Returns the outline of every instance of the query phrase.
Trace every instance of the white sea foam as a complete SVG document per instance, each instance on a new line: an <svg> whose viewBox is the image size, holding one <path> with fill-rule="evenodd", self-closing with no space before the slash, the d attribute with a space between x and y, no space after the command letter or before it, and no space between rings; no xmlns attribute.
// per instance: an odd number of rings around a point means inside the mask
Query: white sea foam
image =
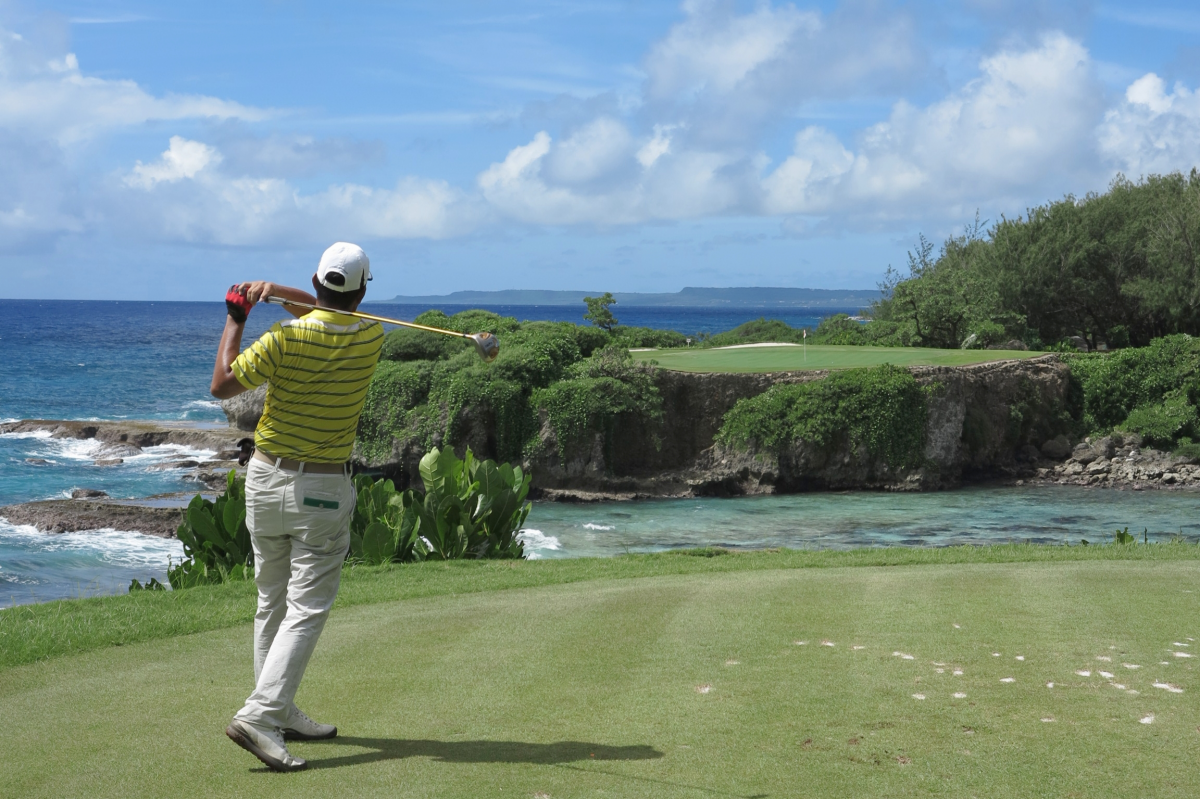
<svg viewBox="0 0 1200 799"><path fill-rule="evenodd" d="M517 535L517 539L523 543L525 548L525 558L531 560L540 559L544 551L557 551L562 549L561 544L558 538L554 536L549 536L536 529L527 528L520 531Z"/></svg>
<svg viewBox="0 0 1200 799"><path fill-rule="evenodd" d="M120 531L108 528L95 531L55 534L40 533L33 525L13 525L0 520L0 542L15 549L33 552L50 552L73 553L113 565L159 569L164 568L169 557L178 562L183 556L182 544L176 539L161 538L130 531Z"/></svg>
<svg viewBox="0 0 1200 799"><path fill-rule="evenodd" d="M614 530L616 526L611 526L592 523L584 523L583 528L588 530L609 531Z"/></svg>
<svg viewBox="0 0 1200 799"><path fill-rule="evenodd" d="M12 432L0 434L0 438L11 439L50 439L51 432L47 430L35 430L37 431L17 432Z"/></svg>

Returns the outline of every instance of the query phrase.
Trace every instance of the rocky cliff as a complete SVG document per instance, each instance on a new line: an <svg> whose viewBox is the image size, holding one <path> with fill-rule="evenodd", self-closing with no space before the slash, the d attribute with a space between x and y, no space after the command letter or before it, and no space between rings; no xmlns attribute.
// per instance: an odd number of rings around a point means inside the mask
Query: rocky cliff
<svg viewBox="0 0 1200 799"><path fill-rule="evenodd" d="M767 374L697 374L659 370L654 377L663 403L662 419L652 422L635 416L617 417L611 429L560 451L553 428L543 419L536 453L524 464L533 471L535 488L548 496L584 498L654 496L727 495L855 488L918 490L953 486L965 481L1030 472L1061 449L1058 460L1070 455L1070 442L1061 437L1067 420L1069 368L1055 356L954 368L918 367L910 370L918 382L929 389L923 465L902 470L845 446L827 451L796 442L782 450L731 449L714 443L727 413L740 399L756 396L779 384L822 380L828 373L814 371ZM359 463L408 485L423 451L423 442L415 436L394 439L390 453L369 461L359 456ZM457 447L470 446L477 454L494 458L494 434L488 409L468 408L459 418ZM226 406L231 422L245 430L261 411L261 401L248 396Z"/></svg>

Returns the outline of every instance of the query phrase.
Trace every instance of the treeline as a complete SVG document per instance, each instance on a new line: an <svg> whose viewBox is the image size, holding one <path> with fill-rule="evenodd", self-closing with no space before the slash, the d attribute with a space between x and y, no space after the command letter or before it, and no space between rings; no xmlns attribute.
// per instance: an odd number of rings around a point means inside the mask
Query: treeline
<svg viewBox="0 0 1200 799"><path fill-rule="evenodd" d="M985 230L978 220L961 235L947 240L938 251L923 236L917 249L910 253L907 274L890 269L882 287L885 295L871 307L870 337L884 343L931 347L989 346L1019 339L1032 349L1052 349L1074 336L1082 337L1091 349L1146 345L1155 338L1176 333L1200 334L1200 173L1151 176L1135 183L1119 176L1106 193L1067 198L1032 209L1022 218L1001 220Z"/></svg>

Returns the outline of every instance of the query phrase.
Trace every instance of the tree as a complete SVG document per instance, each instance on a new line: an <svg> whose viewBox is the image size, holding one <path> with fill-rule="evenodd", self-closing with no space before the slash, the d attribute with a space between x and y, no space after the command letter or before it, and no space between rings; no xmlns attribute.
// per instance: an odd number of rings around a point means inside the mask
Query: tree
<svg viewBox="0 0 1200 799"><path fill-rule="evenodd" d="M619 323L608 308L617 303L610 292L605 292L601 297L584 297L588 310L584 318L604 330L611 333L613 328Z"/></svg>

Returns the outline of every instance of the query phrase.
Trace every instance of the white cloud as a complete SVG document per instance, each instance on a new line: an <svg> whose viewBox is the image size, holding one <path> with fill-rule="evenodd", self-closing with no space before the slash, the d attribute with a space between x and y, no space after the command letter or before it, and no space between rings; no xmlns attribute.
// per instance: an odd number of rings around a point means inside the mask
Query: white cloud
<svg viewBox="0 0 1200 799"><path fill-rule="evenodd" d="M203 143L187 140L179 136L172 136L169 142L169 149L162 153L160 161L147 165L137 162L130 175L125 178L126 184L148 189L161 182L174 182L186 178L193 178L199 172L211 164L218 164L222 157L215 149Z"/></svg>
<svg viewBox="0 0 1200 799"><path fill-rule="evenodd" d="M911 216L915 199L930 204L919 211L957 210L964 205L1020 195L1026 197L1064 179L1092 173L1094 129L1103 108L1087 51L1077 41L1052 33L1032 49L1001 52L981 61L981 76L944 99L921 109L902 101L895 105L889 119L862 131L855 153L846 149L828 132L813 127L798 133L793 154L765 179L767 213L795 213L872 212L895 216Z"/></svg>
<svg viewBox="0 0 1200 799"><path fill-rule="evenodd" d="M392 190L347 183L306 194L284 179L229 174L220 169L224 158L213 146L175 136L159 161L146 166L139 162L119 183L138 192L115 192L112 198L119 220L134 222L144 236L168 240L236 246L274 244L342 238L439 238L466 232L476 213L462 194L443 182L403 178Z"/></svg>
<svg viewBox="0 0 1200 799"><path fill-rule="evenodd" d="M672 28L666 37L652 49L647 59L649 77L647 93L651 99L676 99L703 92L726 94L737 89L754 70L780 57L799 34L809 38L821 29L820 16L814 12L801 12L790 6L775 8L764 4L747 16L730 15L722 5L704 0L688 0L683 7L688 18Z"/></svg>
<svg viewBox="0 0 1200 799"><path fill-rule="evenodd" d="M1150 72L1135 81L1127 89L1122 102L1107 112L1098 133L1100 152L1108 163L1134 177L1177 170L1186 172L1200 164L1200 93L1177 83L1168 94L1162 78Z"/></svg>
<svg viewBox="0 0 1200 799"><path fill-rule="evenodd" d="M710 143L750 143L764 124L784 116L807 99L819 98L846 99L911 86L916 78L926 73L925 59L917 43L916 28L907 13L874 5L866 12L842 8L828 15L784 5L759 4L751 13L738 14L734 4L709 0L690 0L683 5L685 16L646 56L645 104L659 123L689 122L687 138Z"/></svg>
<svg viewBox="0 0 1200 799"><path fill-rule="evenodd" d="M75 53L53 55L40 51L24 39L0 29L0 126L20 129L28 135L50 139L62 146L76 144L100 134L154 120L173 120L203 118L260 120L266 118L270 112L229 101L200 95L170 95L154 97L132 81L103 79L83 75Z"/></svg>

